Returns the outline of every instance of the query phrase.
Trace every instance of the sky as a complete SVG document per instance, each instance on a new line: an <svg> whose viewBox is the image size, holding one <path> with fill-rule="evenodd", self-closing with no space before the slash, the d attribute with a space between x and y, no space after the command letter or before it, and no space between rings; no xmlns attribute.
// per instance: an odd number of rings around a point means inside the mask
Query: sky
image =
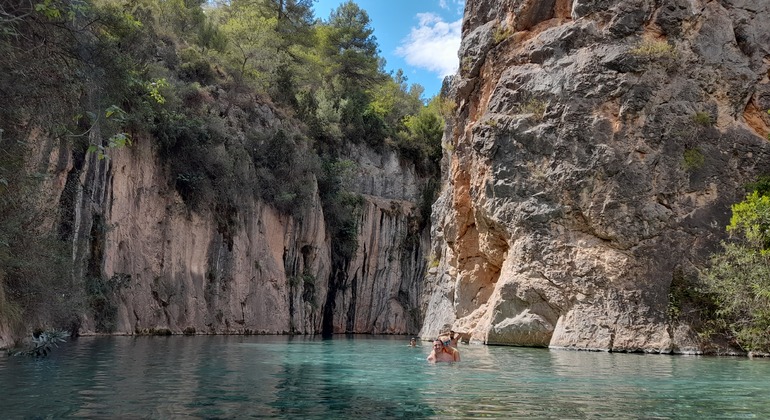
<svg viewBox="0 0 770 420"><path fill-rule="evenodd" d="M460 31L465 0L354 0L355 3L369 15L370 23L380 49L380 56L386 60L385 70L393 73L402 68L409 84L417 83L425 88L423 98L428 99L439 93L444 76L452 75L456 72L459 62L457 54L460 44ZM331 12L347 0L316 0L314 8L316 17L327 21Z"/></svg>

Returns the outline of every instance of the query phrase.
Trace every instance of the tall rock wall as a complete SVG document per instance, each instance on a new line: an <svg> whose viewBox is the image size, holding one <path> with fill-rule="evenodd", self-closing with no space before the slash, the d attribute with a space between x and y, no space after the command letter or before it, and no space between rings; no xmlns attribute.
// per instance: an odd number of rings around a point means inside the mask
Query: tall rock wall
<svg viewBox="0 0 770 420"><path fill-rule="evenodd" d="M295 217L283 214L256 198L251 189L245 189L227 209L206 202L192 210L174 189L167 166L158 158L154 139L139 136L131 146L111 151L109 159L99 159L95 153L77 152L58 142L39 139L28 160L40 163L40 171L46 173L42 205L58 216L51 218L50 228L72 241L73 279L85 292L79 333L155 334L160 333L231 334L416 333L422 324L419 309L429 232L417 224L417 202L425 181L393 151L376 152L364 146L352 146L341 154L356 164L345 189L362 197L357 216L357 249L347 261L332 261L333 238L327 229L324 212L316 187L310 204ZM0 346L13 345L15 333L0 321ZM250 158L236 158L236 162L248 171ZM265 118L271 126L281 123L268 111ZM92 130L93 142L99 142L98 126Z"/></svg>
<svg viewBox="0 0 770 420"><path fill-rule="evenodd" d="M348 157L357 163L353 179L348 188L365 197L359 218L358 246L350 262L344 267L343 274L330 289L334 292L333 333L417 333L421 327L422 319L419 309L425 271L427 263L425 255L430 245L429 231L419 226L418 204L426 181L416 174L413 167L405 167L394 152L376 152L364 146L351 146L347 152Z"/></svg>
<svg viewBox="0 0 770 420"><path fill-rule="evenodd" d="M365 196L365 203L361 217L357 251L345 271L344 277L335 288L333 333L372 333L376 334L418 332L422 321L419 311L422 282L426 264L422 251L428 248L429 235L418 233L413 225L414 206L413 202L369 196Z"/></svg>
<svg viewBox="0 0 770 420"><path fill-rule="evenodd" d="M770 1L635 0L607 1L585 0L467 0L459 71L453 80L451 96L457 104L453 126L446 136L443 189L434 207L431 257L439 266L430 269L423 301L425 321L420 335L430 338L449 326L483 343L649 352L699 352L702 348L691 328L668 320L667 309L672 284L693 278L724 237L731 204L744 198L744 185L770 169L770 148L768 144L770 96L768 69L770 62Z"/></svg>
<svg viewBox="0 0 770 420"><path fill-rule="evenodd" d="M428 235L414 230L412 223L421 180L393 152L377 153L367 149L354 149L349 152L358 169L351 181L351 189L363 197L358 220L357 250L341 272L332 267L331 248L333 240L326 230L322 205L317 195L302 215L296 219L285 215L245 194L241 205L224 215L190 211L169 186L163 168L153 156L152 148L138 145L120 151L111 159L107 182L104 221L103 273L119 300L116 333L142 333L168 329L172 332L221 333L286 333L317 334L324 330L324 316L332 316L327 322L334 333L382 333L403 334L418 331L421 321L418 310L424 262L423 252L428 246ZM85 331L96 331L95 325L86 325Z"/></svg>
<svg viewBox="0 0 770 420"><path fill-rule="evenodd" d="M116 332L129 333L167 329L173 332L234 333L314 333L321 330L321 305L326 299L326 281L331 270L330 255L321 206L316 198L299 221L277 213L271 208L244 194L242 205L229 211L225 215L190 211L168 184L167 175L154 157L152 148L141 143L119 151L111 158L104 218L103 272L117 298Z"/></svg>

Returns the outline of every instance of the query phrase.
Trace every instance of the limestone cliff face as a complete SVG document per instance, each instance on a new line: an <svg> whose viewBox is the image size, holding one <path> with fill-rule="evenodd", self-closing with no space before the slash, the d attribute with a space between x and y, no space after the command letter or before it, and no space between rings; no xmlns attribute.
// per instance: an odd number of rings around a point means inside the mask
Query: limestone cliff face
<svg viewBox="0 0 770 420"><path fill-rule="evenodd" d="M428 276L423 304L426 314L421 336L431 337L447 326L468 333L475 342L625 351L698 352L703 348L688 326L670 322L666 312L671 284L692 278L711 252L718 250L730 213L730 204L744 198L744 185L766 171L770 162L769 132L770 86L767 67L770 62L770 3L763 1L637 0L607 1L585 0L467 0L458 75L454 78L451 96L457 104L454 125L446 136L443 189L434 207L431 258L439 262Z"/></svg>
<svg viewBox="0 0 770 420"><path fill-rule="evenodd" d="M240 208L232 210L231 219L223 224L215 214L191 212L168 185L167 176L153 155L152 148L140 145L119 151L111 160L106 189L103 273L114 284L118 311L116 332L129 333L167 329L173 332L232 333L314 333L321 330L321 305L326 296L325 282L330 272L330 256L320 203L316 199L303 216L301 222L278 214L269 207L248 198Z"/></svg>
<svg viewBox="0 0 770 420"><path fill-rule="evenodd" d="M252 199L233 211L233 219L223 223L213 214L190 212L168 185L162 168L153 157L151 148L133 147L119 152L110 162L105 219L107 224L103 265L104 275L116 282L119 296L117 332L129 333L168 329L173 332L222 333L322 333L325 316L333 316L327 322L335 333L407 333L419 330L418 299L424 267L423 249L427 249L428 234L404 246L405 239L415 231L409 225L415 214L414 203L419 191L419 178L392 153L380 154L364 149L350 152L359 169L352 182L364 198L358 225L357 251L341 272L332 268L331 239L326 231L322 206L317 197L301 217L296 219L279 214L270 207Z"/></svg>
<svg viewBox="0 0 770 420"><path fill-rule="evenodd" d="M365 147L350 147L347 155L358 164L355 176L349 188L365 197L359 220L358 246L352 259L342 271L340 278L332 279L333 306L332 310L333 333L357 333L392 334L420 331L422 320L419 310L426 264L425 254L429 246L429 232L417 225L418 210L415 205L420 199L421 187L424 182L413 169L402 165L395 153L377 153Z"/></svg>
<svg viewBox="0 0 770 420"><path fill-rule="evenodd" d="M93 154L78 154L67 148L41 147L32 159L42 161L49 174L44 188L51 193L48 206L62 214L52 227L73 241L74 276L88 292L79 333L88 334L109 331L120 334L172 333L221 334L317 334L323 332L415 334L420 328L419 299L429 238L428 231L415 226L417 201L423 179L416 175L413 168L401 162L395 152L375 152L361 145L344 152L357 168L347 188L363 197L357 223L358 247L349 261L332 261L332 238L326 228L323 209L317 192L308 207L296 218L280 213L245 190L233 208L223 209L208 205L192 211L182 200L169 181L168 168L159 161L151 138L137 138L132 146L113 151L109 159L100 160ZM0 344L13 342L10 331L0 328Z"/></svg>

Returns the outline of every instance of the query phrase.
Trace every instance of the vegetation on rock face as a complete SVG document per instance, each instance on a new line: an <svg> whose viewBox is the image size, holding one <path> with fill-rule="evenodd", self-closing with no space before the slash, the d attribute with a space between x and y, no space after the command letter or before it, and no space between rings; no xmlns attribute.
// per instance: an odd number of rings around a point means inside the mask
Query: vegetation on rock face
<svg viewBox="0 0 770 420"><path fill-rule="evenodd" d="M651 59L656 59L673 57L676 53L675 47L665 40L649 39L644 39L637 44L634 48L630 50L630 53L636 56Z"/></svg>
<svg viewBox="0 0 770 420"><path fill-rule="evenodd" d="M770 349L770 178L762 178L750 187L754 190L746 196L745 200L732 206L732 218L727 229L733 236L735 241L723 244L723 252L713 255L711 265L704 273L705 290L712 296L716 305L716 325L725 330L738 346L748 351L768 353Z"/></svg>
<svg viewBox="0 0 770 420"><path fill-rule="evenodd" d="M712 125L712 119L711 115L707 112L696 112L692 117L693 122L702 126L703 126L707 127Z"/></svg>
<svg viewBox="0 0 770 420"><path fill-rule="evenodd" d="M349 143L364 143L376 149L393 148L425 175L438 177L446 101L436 97L425 106L420 85L408 85L404 73L386 74L367 13L351 1L343 4L324 21L312 15L312 0L236 0L225 2L138 0L45 0L0 5L0 112L0 319L75 330L80 314L88 311L105 332L113 327L109 293L103 280L71 278L72 230L50 225L63 222L56 208L40 212L38 193L45 178L33 170L37 162L24 161L40 138L56 138L61 151L73 150L75 172L84 166L84 160L109 157L117 147L153 147L171 174L169 181L191 209L236 212L243 188L283 212L300 215L318 189L332 234L336 237L335 254L343 258L355 251L356 218L361 199L340 187L341 168L345 166L343 147ZM48 230L66 232L57 236L45 234Z"/></svg>
<svg viewBox="0 0 770 420"><path fill-rule="evenodd" d="M699 149L695 148L689 148L684 150L682 164L685 170L689 171L693 171L699 169L703 166L705 162L705 158L703 154Z"/></svg>

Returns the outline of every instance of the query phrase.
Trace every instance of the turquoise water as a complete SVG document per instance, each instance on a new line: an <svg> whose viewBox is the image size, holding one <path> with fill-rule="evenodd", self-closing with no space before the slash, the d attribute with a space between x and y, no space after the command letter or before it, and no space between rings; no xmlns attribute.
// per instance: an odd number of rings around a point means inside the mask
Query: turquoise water
<svg viewBox="0 0 770 420"><path fill-rule="evenodd" d="M702 418L770 418L770 360L759 359L598 353L505 347L460 346L463 361L456 364L430 364L425 361L431 344L410 348L405 337L338 336L333 339L277 336L201 336L193 337L84 337L63 345L47 359L0 356L0 417L5 418L386 418L457 418L480 417L507 418Z"/></svg>

